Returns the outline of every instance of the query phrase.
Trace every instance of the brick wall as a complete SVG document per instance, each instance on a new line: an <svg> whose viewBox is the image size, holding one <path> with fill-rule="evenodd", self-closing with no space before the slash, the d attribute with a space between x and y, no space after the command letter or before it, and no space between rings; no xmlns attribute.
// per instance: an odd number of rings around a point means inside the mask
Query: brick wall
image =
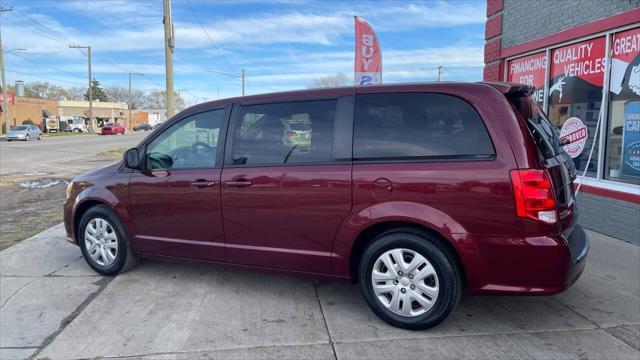
<svg viewBox="0 0 640 360"><path fill-rule="evenodd" d="M508 48L521 43L539 38L586 23L640 7L640 0L541 0L533 1L511 0L504 0L502 12L502 48ZM487 4L487 9L496 6L489 0Z"/></svg>
<svg viewBox="0 0 640 360"><path fill-rule="evenodd" d="M503 27L502 24L503 0L487 0L487 19L485 27L485 37L484 58L485 66L483 72L483 80L501 80L502 61L500 61L501 40Z"/></svg>
<svg viewBox="0 0 640 360"><path fill-rule="evenodd" d="M577 202L579 211L578 222L582 227L633 243L640 245L640 205L634 203L591 194L581 191L577 196Z"/></svg>

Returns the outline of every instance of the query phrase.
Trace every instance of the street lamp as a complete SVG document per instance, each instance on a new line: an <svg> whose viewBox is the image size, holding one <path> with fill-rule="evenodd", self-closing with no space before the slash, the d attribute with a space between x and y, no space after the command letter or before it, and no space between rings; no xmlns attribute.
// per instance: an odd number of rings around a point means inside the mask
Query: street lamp
<svg viewBox="0 0 640 360"><path fill-rule="evenodd" d="M207 70L207 72L219 74L227 76L233 78L237 79L241 79L242 87L242 96L246 95L245 94L245 69L243 68L242 67L240 77L236 74L230 73L214 70Z"/></svg>
<svg viewBox="0 0 640 360"><path fill-rule="evenodd" d="M9 129L8 114L8 100L7 102L8 92L6 86L5 70L4 55L5 53L9 54L18 51L25 51L28 49L20 48L13 49L6 51L2 51L2 44L0 40L0 63L1 81L3 97L2 104L2 109L3 121L6 133Z"/></svg>
<svg viewBox="0 0 640 360"><path fill-rule="evenodd" d="M142 76L145 74L141 73L133 72L129 72L128 75L128 81L129 79L128 86L128 114L128 130L132 130L132 95L131 93L132 89L132 76Z"/></svg>

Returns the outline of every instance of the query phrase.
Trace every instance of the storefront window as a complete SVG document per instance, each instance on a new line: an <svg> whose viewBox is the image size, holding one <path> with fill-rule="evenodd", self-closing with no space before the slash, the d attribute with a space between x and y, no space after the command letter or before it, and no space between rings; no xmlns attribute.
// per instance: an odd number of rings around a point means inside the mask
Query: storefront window
<svg viewBox="0 0 640 360"><path fill-rule="evenodd" d="M640 185L640 33L640 27L630 30L614 34L612 41L612 54L609 101L609 116L606 135L606 144L604 178L610 180Z"/></svg>
<svg viewBox="0 0 640 360"><path fill-rule="evenodd" d="M536 89L532 95L534 99L541 106L543 106L544 100L545 71L547 65L546 52L543 52L515 59L509 60L508 65L508 82L524 84L532 86Z"/></svg>
<svg viewBox="0 0 640 360"><path fill-rule="evenodd" d="M594 137L601 104L605 66L605 51L606 41L604 36L552 50L549 85L549 117L560 133L560 137L567 139L572 142L562 148L572 157L576 168L580 175L587 169L586 176L595 177L597 172L598 142ZM592 146L595 146L590 164L586 165Z"/></svg>

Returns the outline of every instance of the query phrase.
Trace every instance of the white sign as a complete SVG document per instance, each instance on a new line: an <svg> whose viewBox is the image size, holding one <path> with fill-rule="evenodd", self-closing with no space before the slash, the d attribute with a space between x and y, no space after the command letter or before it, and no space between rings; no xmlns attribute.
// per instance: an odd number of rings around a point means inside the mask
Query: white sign
<svg viewBox="0 0 640 360"><path fill-rule="evenodd" d="M560 138L569 140L569 143L562 148L573 158L579 157L584 149L588 136L588 132L587 128L578 117L571 117L563 125L560 132Z"/></svg>

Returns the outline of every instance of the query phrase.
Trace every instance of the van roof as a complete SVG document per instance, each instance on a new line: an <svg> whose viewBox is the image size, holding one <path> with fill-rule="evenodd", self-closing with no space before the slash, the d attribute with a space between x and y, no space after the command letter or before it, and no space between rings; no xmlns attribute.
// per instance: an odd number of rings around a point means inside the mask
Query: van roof
<svg viewBox="0 0 640 360"><path fill-rule="evenodd" d="M489 87L505 94L510 93L534 91L532 88L526 85L502 82L418 82L414 83L398 83L363 86L352 86L296 90L252 95L241 97L236 97L217 100L206 102L193 107L198 108L204 107L209 108L218 104L222 105L234 102L245 104L256 103L267 101L276 101L341 96L362 93L408 92L429 91L442 91L453 88L480 91L486 91Z"/></svg>

